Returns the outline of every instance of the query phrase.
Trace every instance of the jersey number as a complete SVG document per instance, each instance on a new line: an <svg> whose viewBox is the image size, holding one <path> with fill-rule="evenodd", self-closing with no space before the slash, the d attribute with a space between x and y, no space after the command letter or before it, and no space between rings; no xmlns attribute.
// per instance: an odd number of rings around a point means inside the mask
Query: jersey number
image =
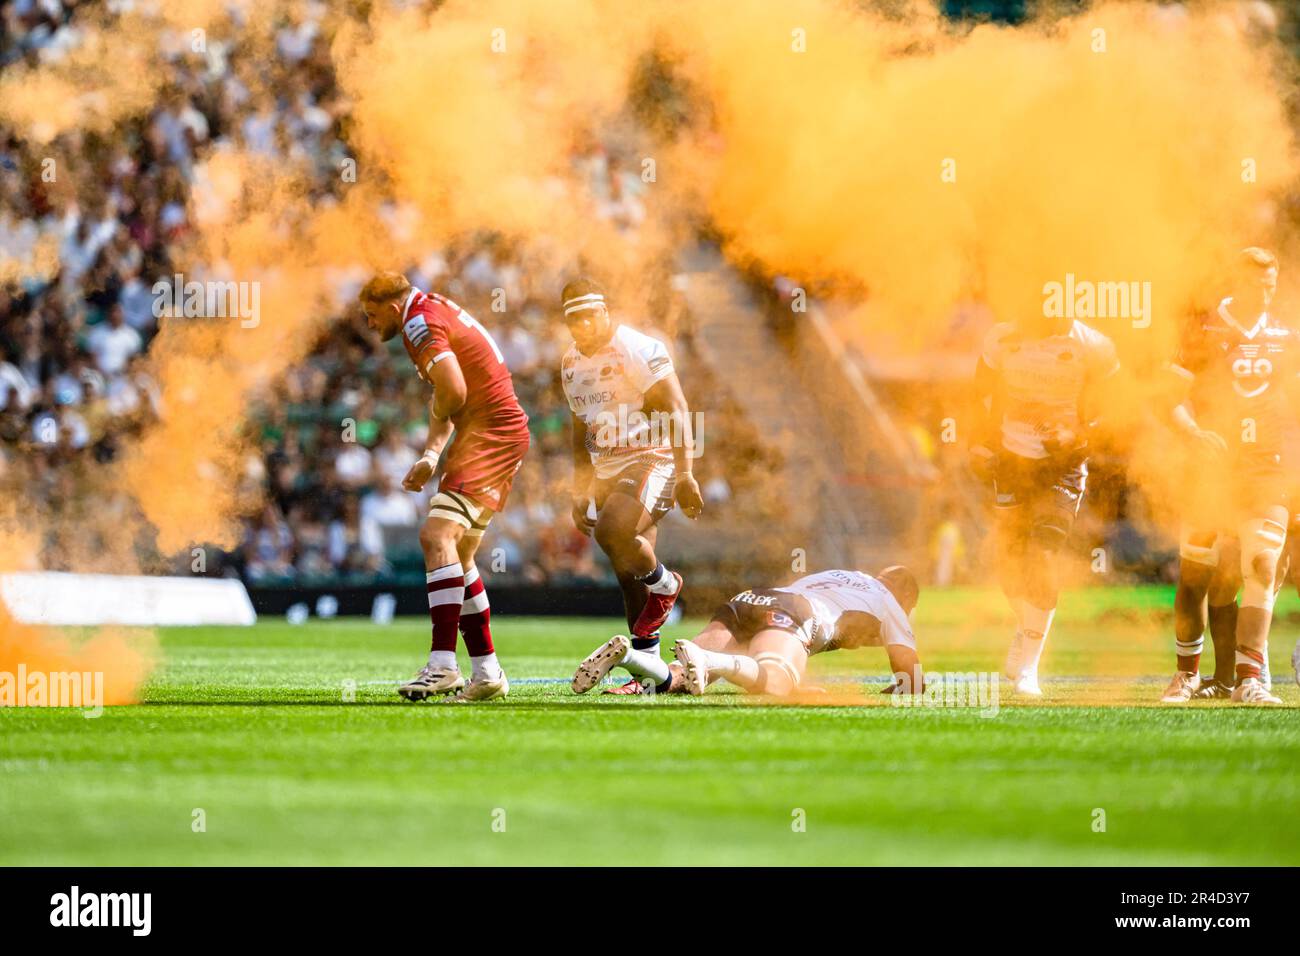
<svg viewBox="0 0 1300 956"><path fill-rule="evenodd" d="M459 321L467 327L478 331L486 341L499 363L504 364L504 357L488 330L484 327L464 309L435 293L433 297L450 308L456 308Z"/></svg>

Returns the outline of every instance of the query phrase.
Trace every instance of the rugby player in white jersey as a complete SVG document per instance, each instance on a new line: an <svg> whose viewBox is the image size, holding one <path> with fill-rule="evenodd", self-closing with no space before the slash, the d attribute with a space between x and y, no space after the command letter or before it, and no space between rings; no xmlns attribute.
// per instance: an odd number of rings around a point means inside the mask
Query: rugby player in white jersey
<svg viewBox="0 0 1300 956"><path fill-rule="evenodd" d="M665 568L656 555L657 524L677 503L692 520L704 510L700 490L691 468L695 447L688 406L665 343L613 320L603 289L585 277L568 283L561 294L564 320L575 341L561 359L562 386L571 411L574 476L572 518L579 529L594 538L611 562L620 586L630 631L629 660L636 673L667 689L670 674L659 648L659 631L683 587L682 575ZM640 694L643 685L635 679L616 691Z"/></svg>
<svg viewBox="0 0 1300 956"><path fill-rule="evenodd" d="M668 690L700 695L713 680L723 679L750 692L784 697L798 690L803 682L809 656L827 651L883 645L896 680L886 691L909 693L923 689L923 677L909 618L920 592L914 575L904 566L890 566L875 576L853 570L830 570L808 575L784 586L743 590L720 608L696 638L676 641L673 649L677 661ZM581 694L595 686L615 667L623 666L639 677L635 662L629 668L625 655L631 647L627 637L618 635L589 655L575 674L571 688Z"/></svg>
<svg viewBox="0 0 1300 956"><path fill-rule="evenodd" d="M995 498L997 559L1000 583L1018 623L1005 661L1005 672L1019 694L1041 696L1037 670L1055 612L1058 595L1058 555L1068 539L1085 493L1089 436L1095 425L1098 385L1119 369L1115 345L1103 334L1076 320L1038 315L1013 323L998 323L988 332L976 375L976 391L987 416L971 449L973 470L992 482Z"/></svg>

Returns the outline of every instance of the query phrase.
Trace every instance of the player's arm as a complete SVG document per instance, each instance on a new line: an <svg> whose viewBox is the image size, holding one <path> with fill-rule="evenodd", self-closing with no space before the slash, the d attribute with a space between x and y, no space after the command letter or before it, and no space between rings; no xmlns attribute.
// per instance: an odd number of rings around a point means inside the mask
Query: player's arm
<svg viewBox="0 0 1300 956"><path fill-rule="evenodd" d="M703 512L703 502L698 484L692 473L692 460L695 453L695 447L689 408L677 376L674 371L656 382L644 393L644 409L668 417L673 437L672 448L676 470L675 499L687 517L693 519Z"/></svg>
<svg viewBox="0 0 1300 956"><path fill-rule="evenodd" d="M1217 433L1200 428L1191 399L1192 388L1197 376L1207 365L1209 349L1205 340L1203 328L1198 317L1193 317L1186 325L1175 359L1164 366L1164 381L1168 384L1159 407L1158 416L1177 435L1190 441L1212 459L1227 453L1227 442Z"/></svg>
<svg viewBox="0 0 1300 956"><path fill-rule="evenodd" d="M1165 417L1166 423L1179 435L1197 444L1202 452L1213 457L1225 455L1228 449L1225 439L1215 432L1201 428L1195 419L1192 408L1189 402L1184 401L1174 406Z"/></svg>
<svg viewBox="0 0 1300 956"><path fill-rule="evenodd" d="M922 692L924 688L924 676L918 654L914 648L905 644L890 644L885 645L894 682L883 690L882 693L890 693L909 694Z"/></svg>
<svg viewBox="0 0 1300 956"><path fill-rule="evenodd" d="M976 368L974 385L975 401L973 412L973 425L969 448L971 469L979 479L985 480L991 475L998 448L998 423L1001 417L1001 381L999 373L981 355Z"/></svg>
<svg viewBox="0 0 1300 956"><path fill-rule="evenodd" d="M449 419L463 408L467 399L467 388L462 371L454 353L447 351L435 357L427 368L426 373L434 388L433 402L431 408L432 414L443 420Z"/></svg>
<svg viewBox="0 0 1300 956"><path fill-rule="evenodd" d="M454 428L450 417L463 408L467 397L467 387L457 359L449 349L431 357L425 366L424 377L435 387L429 403L429 435L424 455L412 466L402 483L405 490L420 491L433 475L442 451L451 437Z"/></svg>
<svg viewBox="0 0 1300 956"><path fill-rule="evenodd" d="M1160 419L1178 435L1195 444L1201 452L1213 458L1227 454L1227 444L1223 437L1212 431L1201 428L1197 421L1189 395L1196 376L1181 364L1172 363L1166 367L1166 372L1173 381L1170 401L1163 405Z"/></svg>
<svg viewBox="0 0 1300 956"><path fill-rule="evenodd" d="M1101 338L1089 344L1086 356L1085 377L1078 401L1077 425L1056 424L1043 438L1044 448L1052 455L1072 458L1084 455L1099 433L1104 422L1120 417L1117 413L1122 412L1121 402L1128 400L1126 394L1112 385L1121 368L1115 346L1108 338Z"/></svg>
<svg viewBox="0 0 1300 956"><path fill-rule="evenodd" d="M594 469L586 444L586 423L576 414L571 413L571 444L574 473L572 501L572 515L575 525L583 534L590 535L593 529L593 524L588 515L588 511L594 477Z"/></svg>
<svg viewBox="0 0 1300 956"><path fill-rule="evenodd" d="M428 401L429 428L424 454L409 470L402 483L403 488L408 491L420 491L433 475L442 452L453 434L454 428L450 418L439 416L437 409L437 391Z"/></svg>

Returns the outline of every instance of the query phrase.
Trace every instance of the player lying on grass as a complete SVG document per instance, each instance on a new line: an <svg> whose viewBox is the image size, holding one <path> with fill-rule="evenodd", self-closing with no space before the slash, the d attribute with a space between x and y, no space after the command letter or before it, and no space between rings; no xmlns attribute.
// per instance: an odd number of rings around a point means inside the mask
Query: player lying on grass
<svg viewBox="0 0 1300 956"><path fill-rule="evenodd" d="M1296 418L1293 402L1300 347L1293 332L1272 319L1268 310L1277 282L1277 259L1264 249L1250 248L1241 251L1233 270L1231 293L1213 311L1190 325L1172 369L1186 385L1168 417L1175 430L1189 440L1204 478L1189 486L1180 551L1180 579L1175 601L1177 671L1161 698L1165 703L1187 702L1200 690L1199 660L1203 642L1208 589L1221 562L1221 545L1234 532L1238 543L1241 593L1239 609L1219 612L1224 619L1234 613L1234 703L1279 704L1263 679L1278 574L1289 521L1288 494L1293 478ZM1236 594L1237 578L1218 574L1224 586L1218 600Z"/></svg>
<svg viewBox="0 0 1300 956"><path fill-rule="evenodd" d="M704 510L700 490L691 470L694 445L689 409L671 359L663 342L612 320L602 288L588 278L568 282L561 295L564 320L575 342L561 360L563 389L572 414L572 451L574 468L573 521L584 534L591 535L610 560L621 589L632 649L644 670L667 688L668 667L659 654L659 631L682 589L682 576L665 568L656 555L657 524L677 503L692 520ZM613 693L640 693L643 685L633 680Z"/></svg>
<svg viewBox="0 0 1300 956"><path fill-rule="evenodd" d="M786 696L801 688L810 655L840 649L883 645L896 681L886 691L908 693L923 688L923 676L908 616L916 604L919 591L915 576L904 566L890 566L874 577L859 571L831 570L808 575L782 587L749 589L738 594L718 610L705 628L693 640L679 640L673 647L677 659L664 690L700 695L711 681L723 679L753 693ZM613 668L622 666L635 677L659 683L658 675L649 673L631 649L628 637L619 634L587 656L574 675L571 689L581 695L600 683Z"/></svg>
<svg viewBox="0 0 1300 956"><path fill-rule="evenodd" d="M519 403L503 355L487 330L453 301L413 288L404 276L386 271L367 281L359 296L370 329L386 342L401 333L405 349L422 379L434 388L429 404L430 425L426 450L402 481L406 491L421 491L441 464L441 476L419 539L424 554L432 638L427 664L398 692L412 702L447 693L455 703L505 697L510 686L495 654L490 628L490 607L474 558L484 532L495 513L503 510L515 475L529 446L528 418ZM473 667L468 685L459 672L456 655L458 627L463 635Z"/></svg>
<svg viewBox="0 0 1300 956"><path fill-rule="evenodd" d="M976 388L985 416L971 447L972 467L977 475L993 484L999 581L1016 618L1017 628L1006 657L1005 672L1019 694L1041 696L1037 670L1057 606L1059 556L1068 539L1085 493L1090 435L1096 428L1104 381L1119 370L1115 347L1105 335L1076 320L1032 314L1015 322L995 325L987 335L976 375Z"/></svg>

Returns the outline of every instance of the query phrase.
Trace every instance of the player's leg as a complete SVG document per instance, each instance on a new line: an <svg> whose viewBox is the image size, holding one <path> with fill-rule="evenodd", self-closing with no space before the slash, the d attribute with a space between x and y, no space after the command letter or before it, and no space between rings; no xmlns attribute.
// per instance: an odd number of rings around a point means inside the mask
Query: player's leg
<svg viewBox="0 0 1300 956"><path fill-rule="evenodd" d="M651 644L657 647L657 632L666 619L681 590L682 580L680 575L665 568L656 555L654 526L673 506L674 477L671 463L632 465L614 479L598 505L599 513L592 535L609 558L624 590L624 599L633 641L647 644L637 649L651 650Z"/></svg>
<svg viewBox="0 0 1300 956"><path fill-rule="evenodd" d="M1179 703L1189 701L1200 687L1199 664L1207 621L1207 602L1210 586L1221 559L1221 536L1212 531L1203 531L1187 528L1181 534L1179 573L1174 602L1176 667L1174 676L1162 695L1162 702Z"/></svg>
<svg viewBox="0 0 1300 956"><path fill-rule="evenodd" d="M1230 697L1235 681L1235 636L1238 610L1237 601L1242 583L1240 572L1240 548L1234 536L1222 536L1219 562L1210 582L1207 595L1209 632L1213 643L1215 664L1213 676L1203 681L1193 697L1198 700L1225 699Z"/></svg>
<svg viewBox="0 0 1300 956"><path fill-rule="evenodd" d="M1300 504L1300 493L1293 493L1291 497L1291 516L1288 529L1287 548L1289 578L1300 595L1300 514L1296 514L1295 510ZM1296 683L1300 685L1300 639L1293 649L1291 660Z"/></svg>
<svg viewBox="0 0 1300 956"><path fill-rule="evenodd" d="M636 622L645 606L649 592L645 583L633 572L619 573L616 569L616 579L621 591L629 633L633 630ZM651 524L640 533L640 537L644 539L646 545L653 554L657 538L657 525Z"/></svg>
<svg viewBox="0 0 1300 956"><path fill-rule="evenodd" d="M645 665L652 670L641 677L658 679L658 668L649 664L648 657L661 660L659 630L680 593L682 577L661 565L656 554L657 522L671 509L673 502L672 468L661 464L644 464L630 467L597 489L598 515L592 535L610 560L622 590L625 610L629 624L631 649L646 657ZM633 681L619 688L607 689L605 693L642 693L641 681Z"/></svg>
<svg viewBox="0 0 1300 956"><path fill-rule="evenodd" d="M1004 672L1008 679L1015 680L1020 675L1023 646L1025 587L1026 572L1024 562L1025 541L1027 536L1026 509L1017 507L998 507L995 512L994 538L996 551L995 568L999 584L1015 617L1016 626L1004 663Z"/></svg>
<svg viewBox="0 0 1300 956"><path fill-rule="evenodd" d="M457 549L458 558L464 571L465 591L459 619L459 628L471 661L471 679L457 697L467 700L482 700L505 696L509 689L509 684L497 658L490 628L491 611L487 591L474 559L493 514L490 510L482 509L473 515L473 522L460 539Z"/></svg>
<svg viewBox="0 0 1300 956"><path fill-rule="evenodd" d="M1032 696L1041 696L1038 673L1040 660L1049 635L1059 596L1058 564L1084 496L1087 471L1083 462L1063 472L1041 472L1035 477L1036 491L1032 503L1024 549L1024 597L1022 601L1020 671L1014 683L1017 693Z"/></svg>
<svg viewBox="0 0 1300 956"><path fill-rule="evenodd" d="M409 700L418 701L433 696L459 691L465 684L459 672L456 656L458 624L465 591L464 569L459 558L458 547L468 525L457 515L452 514L450 505L438 501L445 496L441 493L434 500L430 514L421 527L419 537L425 560L426 581L432 636L428 662L412 680L399 688L399 694Z"/></svg>
<svg viewBox="0 0 1300 956"><path fill-rule="evenodd" d="M1232 701L1248 703L1281 703L1280 699L1272 695L1261 681L1274 600L1274 583L1285 542L1287 511L1281 504L1260 509L1257 515L1243 523L1238 534L1241 550L1242 594L1237 623L1235 656L1237 685L1233 692Z"/></svg>
<svg viewBox="0 0 1300 956"><path fill-rule="evenodd" d="M456 542L455 560L463 575L463 586L458 610L458 624L470 657L472 669L469 682L447 702L456 703L482 701L505 697L510 686L496 656L490 625L491 611L485 585L475 562L475 556L493 516L505 507L516 475L529 446L529 437L525 432L500 439L472 434L454 444L438 492L431 503L431 514L443 516L462 528Z"/></svg>
<svg viewBox="0 0 1300 956"><path fill-rule="evenodd" d="M596 649L580 664L573 678L571 686L575 694L585 693L598 684L615 668L621 667L633 675L633 682L645 693L652 686L654 693L680 693L686 690L682 680L682 668L677 662L665 663L657 651L652 652L634 649L629 638L623 635L616 635ZM692 640L703 647L735 654L741 648L733 636L729 625L716 617Z"/></svg>
<svg viewBox="0 0 1300 956"><path fill-rule="evenodd" d="M686 685L691 694L700 695L711 679L723 679L751 693L787 696L798 688L805 673L808 655L805 644L801 637L787 630L765 629L754 634L740 653L726 653L704 649L694 642L680 641L673 648L683 666Z"/></svg>

